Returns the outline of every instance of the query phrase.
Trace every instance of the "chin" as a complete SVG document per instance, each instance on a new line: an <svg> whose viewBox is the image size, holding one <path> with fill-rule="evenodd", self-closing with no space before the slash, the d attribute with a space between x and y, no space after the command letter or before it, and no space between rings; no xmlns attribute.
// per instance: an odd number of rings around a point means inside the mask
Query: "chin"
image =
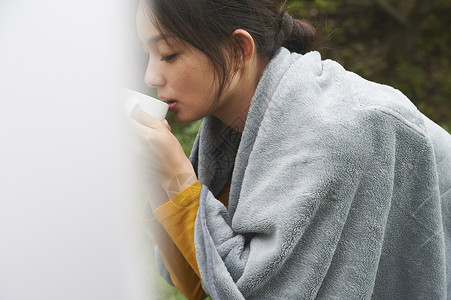
<svg viewBox="0 0 451 300"><path fill-rule="evenodd" d="M198 120L202 118L202 117L197 118L194 116L185 116L182 114L175 112L174 111L174 116L177 121L178 122L184 124L190 123Z"/></svg>

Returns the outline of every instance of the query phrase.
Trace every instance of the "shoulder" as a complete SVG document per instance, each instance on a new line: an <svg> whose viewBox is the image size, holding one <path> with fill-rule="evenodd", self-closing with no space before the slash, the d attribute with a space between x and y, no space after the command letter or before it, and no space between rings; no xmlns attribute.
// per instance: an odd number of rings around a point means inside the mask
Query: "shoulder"
<svg viewBox="0 0 451 300"><path fill-rule="evenodd" d="M365 126L369 116L381 120L391 119L424 135L425 131L423 116L409 99L400 91L390 86L369 81L354 73L346 70L337 62L330 60L323 60L318 52L313 51L304 55L292 53L284 54L291 63L285 70L275 90L269 106L277 109L286 116L302 113L306 119L318 118L318 124L323 125L321 120L335 124L350 124L354 122L356 126Z"/></svg>
<svg viewBox="0 0 451 300"><path fill-rule="evenodd" d="M276 61L282 61L282 64L272 64L265 76L261 89L253 103L259 113L260 122L256 122L259 134L265 142L272 141L275 151L279 149L276 145L292 145L289 149L307 147L314 149L323 149L329 153L334 153L342 157L349 155L365 156L376 147L384 147L384 143L390 144L399 135L420 135L425 143L426 133L423 116L407 97L393 87L369 81L352 72L347 71L339 63L329 60L322 60L318 52L313 52L302 55L285 52L280 53L281 57L276 57ZM251 108L249 119L253 120L255 116Z"/></svg>

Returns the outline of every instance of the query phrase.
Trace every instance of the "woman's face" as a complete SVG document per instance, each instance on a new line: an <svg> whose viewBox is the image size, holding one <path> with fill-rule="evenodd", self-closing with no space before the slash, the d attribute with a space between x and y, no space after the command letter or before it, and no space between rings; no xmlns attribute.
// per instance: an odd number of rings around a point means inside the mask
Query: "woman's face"
<svg viewBox="0 0 451 300"><path fill-rule="evenodd" d="M215 101L215 97L218 90L218 85L214 75L214 69L211 63L204 54L192 46L168 35L165 40L160 32L155 27L150 20L148 15L148 11L145 5L141 4L137 14L137 21L138 33L144 48L149 56L149 60L145 76L145 82L149 87L156 88L159 99L168 103L170 111L173 111L177 120L182 123L191 122L202 118L210 113Z"/></svg>

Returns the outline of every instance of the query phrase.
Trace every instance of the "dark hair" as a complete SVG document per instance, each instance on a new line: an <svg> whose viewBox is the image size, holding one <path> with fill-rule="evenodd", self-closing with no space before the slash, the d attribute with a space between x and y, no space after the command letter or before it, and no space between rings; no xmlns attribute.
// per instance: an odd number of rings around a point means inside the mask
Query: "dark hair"
<svg viewBox="0 0 451 300"><path fill-rule="evenodd" d="M305 53L316 48L316 30L307 20L294 20L285 12L286 6L286 1L268 0L180 0L176 1L166 0L146 0L146 4L151 8L150 18L154 25L161 31L165 31L190 44L205 54L213 64L219 84L218 99L228 82L231 67L229 58L223 50L233 51L239 43L233 38L232 33L237 29L243 29L250 33L255 42L258 54L270 58L274 56L281 46L286 47L290 52ZM243 49L239 48L243 54Z"/></svg>

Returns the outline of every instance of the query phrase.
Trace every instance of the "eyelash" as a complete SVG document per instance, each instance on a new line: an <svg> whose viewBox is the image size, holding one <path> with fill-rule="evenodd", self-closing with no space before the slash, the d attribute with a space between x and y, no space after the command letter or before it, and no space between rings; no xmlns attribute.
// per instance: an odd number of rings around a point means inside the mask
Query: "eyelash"
<svg viewBox="0 0 451 300"><path fill-rule="evenodd" d="M174 59L177 55L178 54L172 54L174 55L165 56L161 57L161 61L164 61L169 62Z"/></svg>

